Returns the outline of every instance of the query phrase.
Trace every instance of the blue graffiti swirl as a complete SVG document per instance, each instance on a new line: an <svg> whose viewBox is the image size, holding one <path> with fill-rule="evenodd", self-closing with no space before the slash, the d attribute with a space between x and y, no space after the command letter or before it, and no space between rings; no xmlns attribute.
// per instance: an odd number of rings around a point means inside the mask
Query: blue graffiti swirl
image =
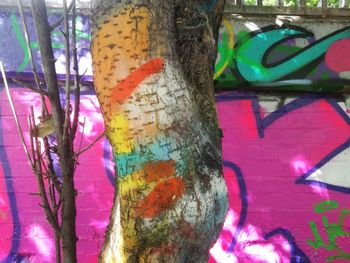
<svg viewBox="0 0 350 263"><path fill-rule="evenodd" d="M331 45L336 41L350 37L350 27L346 27L330 34L316 41L285 58L277 62L271 63L267 63L267 58L273 49L289 40L299 38L306 38L313 37L312 33L302 28L294 26L290 26L282 28L276 28L276 26L268 26L252 33L238 41L235 48L237 50L236 57L236 64L240 75L247 81L251 83L266 82L272 82L280 79L304 67L323 56Z"/></svg>

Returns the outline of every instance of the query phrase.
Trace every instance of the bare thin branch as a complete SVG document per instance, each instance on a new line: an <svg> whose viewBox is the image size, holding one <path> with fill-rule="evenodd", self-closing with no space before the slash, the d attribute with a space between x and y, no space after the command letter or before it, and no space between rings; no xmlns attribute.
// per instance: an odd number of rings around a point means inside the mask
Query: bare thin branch
<svg viewBox="0 0 350 263"><path fill-rule="evenodd" d="M50 32L52 32L63 22L64 18L63 16L61 17L55 22L51 25L50 26Z"/></svg>
<svg viewBox="0 0 350 263"><path fill-rule="evenodd" d="M48 92L44 90L40 89L38 89L27 84L16 79L12 78L11 79L12 81L18 84L23 87L28 89L36 93L40 94L44 96L49 96Z"/></svg>
<svg viewBox="0 0 350 263"><path fill-rule="evenodd" d="M39 190L41 194L41 199L43 203L42 207L43 207L46 215L49 222L52 226L55 231L56 232L60 232L60 228L57 220L55 216L54 215L52 207L50 206L45 186L44 181L42 170L41 161L41 149L36 130L35 123L34 109L32 105L31 107L31 114L32 132L31 136L33 136L34 143L36 148L36 159L37 161L35 165L35 174L38 182L39 188Z"/></svg>
<svg viewBox="0 0 350 263"><path fill-rule="evenodd" d="M51 25L50 26L50 32L54 31L56 27L57 28L64 20L64 16L61 17L55 22ZM72 1L69 6L68 9L68 13L72 10L73 6L74 3L75 5L75 1Z"/></svg>
<svg viewBox="0 0 350 263"><path fill-rule="evenodd" d="M21 126L19 122L15 107L9 88L5 71L3 64L0 61L0 68L1 72L5 87L6 92L10 105L16 124L17 128L19 132L22 144L26 155L31 167L34 167L34 164L28 150L28 148L26 144Z"/></svg>
<svg viewBox="0 0 350 263"><path fill-rule="evenodd" d="M71 142L73 146L73 141L75 137L79 120L78 120L80 108L80 80L78 62L77 48L76 31L76 5L75 0L71 1L74 2L74 3L72 11L72 52L73 60L74 80L74 84L75 88L74 93L74 97L75 101L74 106L74 112L72 125L71 138Z"/></svg>
<svg viewBox="0 0 350 263"><path fill-rule="evenodd" d="M33 192L28 194L31 195L40 196L40 193L35 193Z"/></svg>
<svg viewBox="0 0 350 263"><path fill-rule="evenodd" d="M69 21L67 5L67 1L63 0L63 4L64 30L65 48L66 70L66 83L65 87L66 91L66 98L65 115L65 119L63 129L63 140L65 141L67 138L69 132L70 126L70 111L71 113L70 104L70 93L71 89L70 80L70 57L69 28Z"/></svg>
<svg viewBox="0 0 350 263"><path fill-rule="evenodd" d="M34 165L36 162L35 148L33 137L33 136L30 135L31 155L32 153L33 160L33 164L32 169L34 174L36 172L35 165ZM30 132L32 132L33 129L35 129L35 124L32 124L31 118L32 117L28 116L28 124Z"/></svg>
<svg viewBox="0 0 350 263"><path fill-rule="evenodd" d="M83 125L82 124L83 128L83 131L82 129L81 136L78 151L78 152L82 149L82 145L85 133L85 129L86 119L84 116Z"/></svg>
<svg viewBox="0 0 350 263"><path fill-rule="evenodd" d="M31 43L28 31L28 29L26 21L24 14L22 0L17 0L21 18L22 22L23 29L26 42L26 44L29 56L32 66L32 70L34 77L34 78L36 85L36 89L29 87L28 88L42 95L41 98L43 112L49 113L45 102L45 98L42 96L47 96L47 92L46 94L44 94L38 91L43 89L41 84L42 84L38 76L35 61L34 61L31 47Z"/></svg>
<svg viewBox="0 0 350 263"><path fill-rule="evenodd" d="M44 70L45 81L47 86L52 110L52 115L53 115L56 134L58 142L60 142L62 138L63 130L62 124L64 123L64 112L62 108L60 98L58 85L57 78L57 74L55 70L54 60L55 60L52 47L51 38L49 30L48 20L45 2L44 0L31 0L30 3L31 3L32 13L35 18L35 28L36 28L42 62Z"/></svg>
<svg viewBox="0 0 350 263"><path fill-rule="evenodd" d="M86 75L88 68L86 68L83 74L80 76L79 83L81 83L84 76Z"/></svg>
<svg viewBox="0 0 350 263"><path fill-rule="evenodd" d="M26 21L24 14L22 0L17 0L18 2L18 4L20 15L22 22L23 29L28 51L29 57L31 61L33 74L34 74L34 78L36 85L37 90L41 89L40 82L38 76L36 67L35 62L33 58L33 53L32 53L30 37L29 37L27 24Z"/></svg>
<svg viewBox="0 0 350 263"><path fill-rule="evenodd" d="M76 158L77 157L81 154L88 150L89 149L103 137L105 136L105 132L103 132L103 133L99 135L99 136L95 138L95 140L81 150L79 152L75 153L74 157Z"/></svg>
<svg viewBox="0 0 350 263"><path fill-rule="evenodd" d="M61 245L60 240L60 234L55 232L55 242L56 252L55 250L56 254L56 263L61 263L61 250L60 243Z"/></svg>
<svg viewBox="0 0 350 263"><path fill-rule="evenodd" d="M46 162L47 160L48 177L52 182L54 186L58 193L59 194L61 194L61 184L58 180L56 173L53 166L53 162L50 151L50 146L47 138L46 136L43 140L44 142L45 156ZM54 200L53 204L54 203L57 207L57 202ZM53 195L53 200L54 198L55 200L55 195Z"/></svg>

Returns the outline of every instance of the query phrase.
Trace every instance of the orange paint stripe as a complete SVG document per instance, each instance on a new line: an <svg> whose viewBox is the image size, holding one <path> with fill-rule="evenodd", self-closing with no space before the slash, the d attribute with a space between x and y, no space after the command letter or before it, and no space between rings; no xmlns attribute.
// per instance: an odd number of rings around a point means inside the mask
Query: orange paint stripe
<svg viewBox="0 0 350 263"><path fill-rule="evenodd" d="M173 160L169 160L165 161L161 160L159 161L153 161L149 162L144 165L144 169L146 174L145 178L148 183L153 182L171 177L175 175L176 171L175 165L175 161Z"/></svg>
<svg viewBox="0 0 350 263"><path fill-rule="evenodd" d="M163 59L159 58L155 58L143 64L132 72L129 76L116 85L112 90L110 101L111 105L114 105L116 103L121 103L128 99L135 90L139 84L149 76L156 73L160 72L164 67L164 63Z"/></svg>
<svg viewBox="0 0 350 263"><path fill-rule="evenodd" d="M170 178L163 181L157 184L151 192L143 199L138 203L136 210L136 214L143 217L152 218L174 205L181 197L185 191L185 186L182 178L176 177L178 178Z"/></svg>

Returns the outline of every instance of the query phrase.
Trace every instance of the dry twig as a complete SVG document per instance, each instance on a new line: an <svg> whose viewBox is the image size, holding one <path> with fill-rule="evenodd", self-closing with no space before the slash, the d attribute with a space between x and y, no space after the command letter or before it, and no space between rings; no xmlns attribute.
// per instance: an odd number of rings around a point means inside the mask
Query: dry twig
<svg viewBox="0 0 350 263"><path fill-rule="evenodd" d="M34 164L32 159L29 153L28 148L26 144L21 126L19 122L17 113L15 107L9 88L5 71L3 64L0 61L0 68L1 72L5 87L6 92L10 105L16 124L18 130L20 135L21 140L25 153L30 164L33 169L34 165Z"/></svg>

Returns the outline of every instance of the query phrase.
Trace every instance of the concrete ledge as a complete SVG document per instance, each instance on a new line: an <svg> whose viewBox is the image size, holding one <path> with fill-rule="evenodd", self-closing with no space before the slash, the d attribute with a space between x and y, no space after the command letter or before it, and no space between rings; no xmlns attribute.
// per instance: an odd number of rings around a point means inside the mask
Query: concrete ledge
<svg viewBox="0 0 350 263"><path fill-rule="evenodd" d="M62 8L62 5L63 1L61 0L45 0L47 7L52 8ZM86 9L90 8L90 4L91 0L77 0L77 7L81 9ZM0 0L0 7L5 6L9 6L9 7L13 6L17 6L17 0ZM22 0L24 6L30 6L30 1L28 0ZM66 1L69 2L71 1Z"/></svg>
<svg viewBox="0 0 350 263"><path fill-rule="evenodd" d="M230 4L226 4L224 11L225 14L231 14L254 15L285 15L308 16L312 16L332 18L337 18L341 17L341 19L350 19L350 8L322 8L300 7L290 7L268 6L238 6Z"/></svg>
<svg viewBox="0 0 350 263"><path fill-rule="evenodd" d="M323 8L301 7L294 7L272 6L246 6L244 5L238 6L234 4L234 0L228 0L225 7L224 12L226 14L231 13L229 14L262 15L287 15L308 16L312 16L332 18L340 17L343 19L350 19L350 8ZM62 0L46 0L46 5L51 8L62 8ZM77 0L77 7L81 9L90 9L91 0ZM0 0L0 7L11 6L17 6L17 0ZM21 0L25 6L29 6L29 0Z"/></svg>

